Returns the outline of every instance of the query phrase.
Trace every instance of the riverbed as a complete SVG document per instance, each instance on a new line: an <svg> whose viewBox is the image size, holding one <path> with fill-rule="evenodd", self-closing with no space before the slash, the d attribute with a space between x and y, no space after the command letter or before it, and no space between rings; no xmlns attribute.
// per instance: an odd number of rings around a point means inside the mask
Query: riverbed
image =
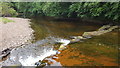
<svg viewBox="0 0 120 68"><path fill-rule="evenodd" d="M57 54L57 59L51 59L55 61L53 62L49 63L53 65L57 62L58 62L63 66L118 66L118 34L118 30L116 30L109 33L103 34L104 35L94 37L90 39L85 40L81 40L84 42L78 42L73 44L69 44L65 50L61 51L61 52L58 56ZM36 30L36 40L41 39L46 36L51 36L56 37L69 39L70 36L79 36L83 34L85 32L95 31L102 26L102 24L98 24L94 22L90 22L82 21L74 19L70 20L56 20L49 18L36 18L31 21L35 23L32 25L37 25L35 29L35 27L32 28ZM58 49L60 45L54 45L54 48L57 49ZM43 29L39 33L38 29ZM39 26L39 27L37 30L36 28Z"/></svg>

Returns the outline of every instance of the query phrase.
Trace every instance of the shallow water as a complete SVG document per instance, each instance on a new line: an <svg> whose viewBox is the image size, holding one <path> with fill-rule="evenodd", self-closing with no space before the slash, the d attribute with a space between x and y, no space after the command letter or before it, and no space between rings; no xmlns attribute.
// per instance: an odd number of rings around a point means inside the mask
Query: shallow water
<svg viewBox="0 0 120 68"><path fill-rule="evenodd" d="M58 59L52 59L57 62L58 62L63 66L117 66L118 64L118 31L112 31L114 32L107 33L103 35L95 37L91 38L93 39L82 40L85 42L80 42L68 45L67 49L64 50L60 53L62 54L57 55ZM35 28L35 31L40 31L38 30L42 28L43 30L38 33L34 33L37 35L36 40L39 39L43 39L43 37L48 36L52 36L61 38L65 38L68 39L70 35L71 36L76 36L81 35L85 32L92 31L94 31L101 27L101 25L99 24L91 24L91 22L86 22L77 20L73 21L63 20L65 21L59 21L49 18L37 18L32 20L32 22L34 22L34 25L40 26L39 27L37 30ZM54 48L57 49L59 48L59 45L54 45ZM52 64L54 65L56 63L51 63L52 66ZM74 63L69 63L72 62Z"/></svg>
<svg viewBox="0 0 120 68"><path fill-rule="evenodd" d="M77 20L73 20L69 19L65 20L57 20L53 18L45 17L36 17L38 18L34 18L30 21L32 22L31 25L34 30L35 39L32 44L27 45L23 46L17 48L12 51L9 58L2 64L7 65L10 63L9 65L16 65L31 66L35 66L35 63L40 61L39 60L47 62L50 66L117 66L118 64L118 32L117 30L112 32L101 35L102 36L92 37L91 39L81 40L84 42L80 42L69 44L69 40L66 40L71 36L77 36L81 35L85 32L92 31L94 31L101 27L101 24L91 23L93 22L88 22ZM68 45L66 48L66 49L60 51L60 55L59 52L56 56L56 54L61 44L56 44L56 42L64 43L62 45Z"/></svg>
<svg viewBox="0 0 120 68"><path fill-rule="evenodd" d="M61 52L62 53L58 55L58 58L57 60L59 63L60 61L63 66L118 66L118 59L119 61L118 55L119 51L118 53L118 32L112 32L96 37L94 37L90 39L85 40L84 42L79 42L74 44L70 44L68 47L68 48ZM72 62L74 63L69 63Z"/></svg>

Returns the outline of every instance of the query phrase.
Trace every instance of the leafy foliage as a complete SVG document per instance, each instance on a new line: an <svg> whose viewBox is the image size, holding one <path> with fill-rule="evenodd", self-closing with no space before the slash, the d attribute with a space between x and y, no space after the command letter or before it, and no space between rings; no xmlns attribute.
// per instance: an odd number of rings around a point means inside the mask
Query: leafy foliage
<svg viewBox="0 0 120 68"><path fill-rule="evenodd" d="M17 3L12 3L13 5L12 7L20 14L25 17L32 16L40 15L41 16L46 16L61 17L70 17L77 18L75 17L80 18L86 18L101 19L117 21L117 22L120 21L119 18L120 20L120 3L118 2L90 2L92 3L88 2L15 2ZM4 14L6 14L5 12Z"/></svg>
<svg viewBox="0 0 120 68"><path fill-rule="evenodd" d="M101 3L98 2L94 3L74 3L71 5L70 6L70 11L69 15L72 15L70 14L74 12L77 13L77 17L86 18L98 18L111 19L117 21L120 19L120 13L119 15L120 9L119 10L120 5L118 1L118 4L117 2L115 3L111 3L107 2L109 3L105 2L107 3Z"/></svg>
<svg viewBox="0 0 120 68"><path fill-rule="evenodd" d="M16 16L17 14L16 10L15 10L12 8L11 7L12 4L4 2L0 2L0 7L1 5L0 10L1 10L0 13L1 16Z"/></svg>

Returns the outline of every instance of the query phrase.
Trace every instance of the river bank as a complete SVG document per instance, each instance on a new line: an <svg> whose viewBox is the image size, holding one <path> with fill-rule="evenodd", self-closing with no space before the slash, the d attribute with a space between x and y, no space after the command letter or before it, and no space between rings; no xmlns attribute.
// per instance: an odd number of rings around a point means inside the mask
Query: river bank
<svg viewBox="0 0 120 68"><path fill-rule="evenodd" d="M48 20L50 21L43 19L39 18L37 19L31 20L31 26L25 26L34 29L35 32L33 33L35 37L34 42L31 43L33 44L21 44L26 46L15 47L17 48L12 49L12 51L10 51L10 56L9 54L8 58L1 62L0 61L0 66L39 66L49 64L46 62L42 63L44 60L49 62L49 60L51 61L51 58L52 58L56 60L55 64L51 64L49 65L52 66L86 66L109 66L109 65L113 66L117 66L119 64L117 63L116 63L118 59L118 48L117 43L118 45L118 39L116 39L118 35L118 34L117 30L115 33L111 32L113 30L113 26L110 26L110 28L103 28L102 26L93 24L82 24L86 22L74 22L62 21L58 21ZM15 24L17 22L10 22L3 25L6 25L12 23L12 24L14 23ZM26 32L21 32L24 33L22 34L27 33L26 36L29 34ZM32 34L28 37L30 38L31 38ZM18 29L18 30L23 31L25 28L22 30ZM97 60L96 57L100 59L100 60ZM103 59L107 60L108 61L101 60ZM74 63L68 63L71 62L74 61ZM13 19L9 18L7 19L11 19L11 20ZM21 22L21 18L19 21ZM19 23L18 27L20 25ZM106 36L101 36L104 35ZM20 38L15 38L18 39ZM22 24L24 24L23 22ZM70 37L71 35L71 39ZM20 40L19 42L21 42ZM100 61L100 63L98 62ZM23 28L23 25L22 26ZM12 34L12 31L11 32ZM87 34L84 34L85 33Z"/></svg>
<svg viewBox="0 0 120 68"><path fill-rule="evenodd" d="M5 17L5 18L13 21L6 23L3 22L5 21L1 21L0 24L0 51L2 51L8 48L13 47L20 46L31 42L29 41L32 40L33 34L34 31L32 30L30 25L31 21L30 23L29 19L17 18L13 17L15 18L11 17Z"/></svg>

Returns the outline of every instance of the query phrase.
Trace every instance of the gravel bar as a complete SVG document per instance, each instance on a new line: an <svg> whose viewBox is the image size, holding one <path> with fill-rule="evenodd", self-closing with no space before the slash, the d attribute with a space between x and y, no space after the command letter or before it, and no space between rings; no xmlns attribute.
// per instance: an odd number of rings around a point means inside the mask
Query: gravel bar
<svg viewBox="0 0 120 68"><path fill-rule="evenodd" d="M13 22L9 22L5 24L6 23L0 22L0 52L8 48L13 47L21 46L21 45L30 43L33 38L33 32L34 32L30 25L31 22L29 21L30 19L17 18L13 17L4 17L6 18L15 21Z"/></svg>

